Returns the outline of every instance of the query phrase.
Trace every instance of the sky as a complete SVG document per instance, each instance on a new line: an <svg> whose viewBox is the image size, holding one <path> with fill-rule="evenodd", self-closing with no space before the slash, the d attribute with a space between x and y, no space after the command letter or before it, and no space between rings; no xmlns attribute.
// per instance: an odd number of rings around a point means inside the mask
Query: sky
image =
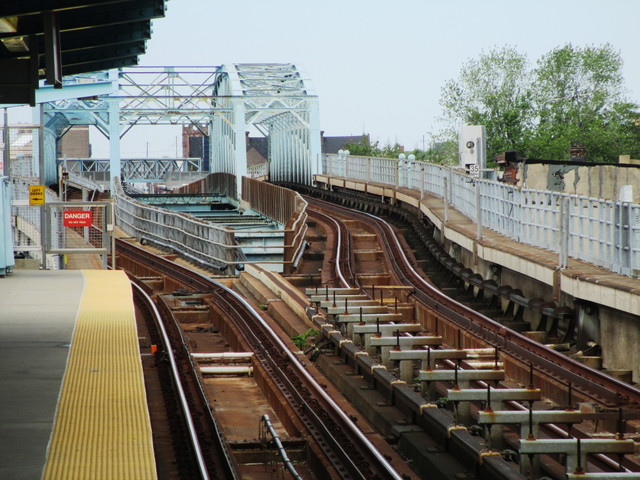
<svg viewBox="0 0 640 480"><path fill-rule="evenodd" d="M294 63L305 71L319 97L320 107L320 127L328 136L368 134L382 145L399 143L407 149L428 147L429 134L439 130L438 118L442 112L439 102L441 89L448 79L457 79L465 62L495 47L511 45L527 55L531 63L552 49L571 43L575 46L611 44L624 60L623 73L630 100L640 104L640 60L637 24L640 14L640 0L482 0L322 0L168 0L165 18L154 20L152 37L147 43L147 51L140 59L140 66L216 66L228 63ZM138 134L123 138L121 156L139 156L148 147L153 154L164 151L174 157L177 132L166 134L159 131L150 139Z"/></svg>

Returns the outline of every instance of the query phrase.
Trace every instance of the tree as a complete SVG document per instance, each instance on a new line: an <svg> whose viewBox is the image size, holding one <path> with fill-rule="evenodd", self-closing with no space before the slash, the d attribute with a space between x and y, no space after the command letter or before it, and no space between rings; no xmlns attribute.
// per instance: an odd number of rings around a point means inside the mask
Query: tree
<svg viewBox="0 0 640 480"><path fill-rule="evenodd" d="M381 148L380 149L378 140L372 144L367 139L363 138L360 143L346 143L342 148L349 151L351 155L362 156L376 157L393 158L397 158L399 154L403 152L403 147L397 143L393 145L388 144Z"/></svg>
<svg viewBox="0 0 640 480"><path fill-rule="evenodd" d="M363 135L359 143L347 143L342 147L349 151L351 155L362 156L377 156L375 152L379 151L377 140L374 144L370 143L368 135Z"/></svg>
<svg viewBox="0 0 640 480"><path fill-rule="evenodd" d="M487 159L492 160L497 154L507 150L521 150L528 137L532 122L532 109L530 84L527 57L512 47L506 46L500 49L493 49L487 53L482 53L478 59L472 59L463 65L458 81L449 80L442 89L440 102L444 110L445 118L456 124L485 125L487 134Z"/></svg>
<svg viewBox="0 0 640 480"><path fill-rule="evenodd" d="M629 128L633 121L636 107L625 101L622 71L623 60L610 44L580 48L568 44L553 50L539 59L533 74L535 80L534 100L537 117L537 125L529 146L529 155L540 158L566 159L571 145L580 144L586 149L586 159L594 161L616 161L620 153L632 153L621 149L635 148L629 142Z"/></svg>
<svg viewBox="0 0 640 480"><path fill-rule="evenodd" d="M458 81L449 80L442 89L441 103L451 131L453 124L481 124L486 126L487 138L487 158L490 163L498 153L508 150L515 150L523 157L561 160L568 159L570 148L577 143L585 148L587 161L615 161L620 154L638 155L640 151L640 137L638 133L639 107L624 97L621 56L608 44L597 47L578 48L569 44L553 50L540 58L533 70L529 69L526 57L511 47L496 49L464 64Z"/></svg>

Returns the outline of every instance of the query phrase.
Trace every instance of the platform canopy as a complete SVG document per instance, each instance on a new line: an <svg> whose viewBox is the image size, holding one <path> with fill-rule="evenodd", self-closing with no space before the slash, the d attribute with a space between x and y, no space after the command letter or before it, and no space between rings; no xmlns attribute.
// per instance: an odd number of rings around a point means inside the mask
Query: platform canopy
<svg viewBox="0 0 640 480"><path fill-rule="evenodd" d="M137 65L139 57L146 51L146 41L151 37L151 19L165 16L165 0L1 0L0 5L0 104L29 104L33 106L36 102L35 93L41 78L48 84L61 89L63 76Z"/></svg>

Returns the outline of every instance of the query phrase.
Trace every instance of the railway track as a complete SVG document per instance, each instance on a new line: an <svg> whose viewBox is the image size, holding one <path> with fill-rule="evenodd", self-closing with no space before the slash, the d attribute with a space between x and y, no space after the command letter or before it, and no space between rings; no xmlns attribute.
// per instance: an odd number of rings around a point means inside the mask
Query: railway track
<svg viewBox="0 0 640 480"><path fill-rule="evenodd" d="M393 229L390 224L370 214L340 207L333 204L308 197L311 207L338 212L360 220L374 228L382 240L381 244L389 250L388 258L394 274L401 284L415 288L415 298L441 319L450 322L487 345L497 348L505 355L510 356L529 367L525 373L530 376L532 368L537 380L544 378L555 385L571 385L575 393L580 393L606 407L623 407L636 408L640 407L640 390L628 384L599 371L590 368L517 332L511 331L502 325L454 300L441 292L421 276L411 265ZM339 263L341 270L341 278L354 278L354 272L344 270L348 262ZM344 286L357 286L353 281Z"/></svg>
<svg viewBox="0 0 640 480"><path fill-rule="evenodd" d="M387 479L402 478L370 441L307 371L300 361L273 331L260 315L240 296L222 284L126 242L118 241L119 263L133 275L144 276L162 276L170 279L171 286L195 292L205 292L213 296L216 309L228 319L229 325L226 331L236 333L240 338L228 342L241 344L253 353L257 365L263 372L263 377L274 384L280 395L280 404L287 403L286 412L297 418L297 423L304 426L303 436L310 436L322 452L325 466L330 464L330 472L323 471L318 477L354 479ZM203 454L203 462L211 478L235 478L225 472L234 470L226 448L215 427L215 421L201 422L211 411L201 389L194 387L197 382L193 367L187 368L192 361L189 357L187 343L177 330L177 326L173 325L166 330L174 330L171 349L177 352L180 358L177 362L182 365L183 384L189 383L186 395L190 403L198 404L195 415L199 419L198 423L213 424L207 431L198 433L199 443L209 447Z"/></svg>
<svg viewBox="0 0 640 480"><path fill-rule="evenodd" d="M413 268L402 244L389 224L372 215L309 198L310 215L332 230L336 246L326 251L331 270L330 279L324 278L324 290L354 287L366 295L369 288L358 269L350 227L338 217L355 219L378 236L380 245L384 247L386 262L394 283L377 289L409 289L416 309L421 311L422 330L443 336L443 342L456 348L493 349L497 368L499 355L509 374L507 382L527 385L528 389L555 393L556 404L571 407L577 402L591 402L603 408L618 409L618 413L594 414L588 418L601 419L610 425L616 422L617 434L623 437L625 420L637 418L640 395L636 388L594 370L509 329L443 294ZM240 336L241 349L253 351L266 379L275 385L306 432L323 452L323 458L332 460L330 469L334 478L400 478L385 458L378 453L343 412L308 375L298 355L292 354L247 302L223 285L159 257L153 257L125 242L119 242L120 255L129 256L144 267L139 276L163 276L173 288L214 295L216 307L220 314L231 319L232 326L224 333ZM473 425L461 426L456 407L439 402L436 408L420 391L421 383L400 381L394 370L381 369L380 360L367 355L340 329L320 321L319 325L327 340L333 343L340 359L381 393L413 423L428 430L435 443L442 445L467 468L471 465L481 478L524 479L508 456L491 450L491 442L479 436ZM611 455L589 454L589 464L605 471L637 471L638 465L622 455L617 461ZM578 428L544 424L539 431L548 438L589 437ZM545 472L556 470L556 478L564 478L561 456L554 455L545 465ZM533 402L527 406L508 400L504 405L531 415ZM466 360L454 362L445 359L441 364L456 369L466 367ZM208 468L220 472L220 460L205 460ZM489 398L495 390L482 381L476 384L487 390ZM215 428L200 436L209 439L216 436ZM446 395L448 390L438 383L437 395ZM182 337L181 349L188 351L187 341ZM397 332L399 348L400 338L412 334ZM481 403L474 413L475 419L483 407ZM211 409L205 398L203 402L208 413ZM569 388L563 393L557 394L564 386Z"/></svg>
<svg viewBox="0 0 640 480"><path fill-rule="evenodd" d="M173 455L174 461L180 462L179 469L181 474L204 479L221 478L236 479L240 478L232 455L223 439L216 421L206 406L206 394L189 378L185 378L185 363L188 357L178 355L178 351L184 352L186 346L182 337L177 329L166 327L163 318L141 281L132 276L133 292L137 307L142 310L155 339L159 345L162 358L169 382L163 383L164 396L173 399L173 412L182 421L173 420L174 425L172 435L181 440L173 442L177 451ZM183 384L190 384L193 389L189 398ZM195 387L197 395L192 395ZM203 443L200 438L208 438ZM197 399L198 405L193 404Z"/></svg>
<svg viewBox="0 0 640 480"><path fill-rule="evenodd" d="M593 370L525 336L521 335L453 300L435 288L412 267L393 229L389 224L374 216L308 197L310 216L322 217L325 224L335 224L337 239L348 234L339 221L328 219L334 216L342 216L357 220L368 225L375 230L387 252L388 264L399 284L414 287L414 297L419 305L429 312L427 318L435 319L435 327L437 332L439 322L450 325L449 332L454 331L460 348L462 331L467 338L472 337L472 344L493 347L509 364L511 373L515 372L516 381L528 380L528 388L533 389L535 385L545 385L545 391L566 389L565 400L569 409L577 398L595 403L602 408L618 408L617 438L623 438L624 425L622 407L626 409L625 419L637 419L640 402L640 390L598 371ZM359 286L355 284L356 274L350 270L349 254L338 245L334 284L344 288ZM603 471L612 470L626 471L632 479L639 466L633 462L623 462L623 455L617 461L606 455L590 455L590 461ZM543 433L552 437L559 435L564 438L575 436L584 438L589 435L569 427L567 432L561 427L549 424L542 428ZM353 365L357 373L372 367L371 363L367 365L354 349L345 348L342 357ZM376 385L385 385L393 397L395 379L371 378ZM526 412L527 408L515 402L505 402L513 408ZM408 411L415 410L418 400L414 398L412 407L410 400L404 403ZM342 335L334 335L334 341L343 344ZM559 478L565 478L561 468L556 468ZM455 336L449 335L449 342L456 342ZM502 473L507 476L494 478L509 478L507 473L501 468ZM533 419L529 419L530 437ZM612 419L616 412L611 412L607 418ZM533 402L528 407L531 416ZM577 472L584 467L578 464Z"/></svg>

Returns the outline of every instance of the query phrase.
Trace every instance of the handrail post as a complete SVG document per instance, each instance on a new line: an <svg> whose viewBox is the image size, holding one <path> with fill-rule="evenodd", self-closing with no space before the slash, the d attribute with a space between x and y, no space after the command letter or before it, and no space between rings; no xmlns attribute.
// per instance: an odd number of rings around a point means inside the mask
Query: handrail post
<svg viewBox="0 0 640 480"><path fill-rule="evenodd" d="M480 183L476 179L475 186L476 213L476 227L477 225L476 234L476 240L481 242L482 238L482 220L481 215L482 213L481 206Z"/></svg>
<svg viewBox="0 0 640 480"><path fill-rule="evenodd" d="M449 180L446 176L443 179L443 189L444 211L444 223L447 224L448 222L449 199L449 187L448 189Z"/></svg>

